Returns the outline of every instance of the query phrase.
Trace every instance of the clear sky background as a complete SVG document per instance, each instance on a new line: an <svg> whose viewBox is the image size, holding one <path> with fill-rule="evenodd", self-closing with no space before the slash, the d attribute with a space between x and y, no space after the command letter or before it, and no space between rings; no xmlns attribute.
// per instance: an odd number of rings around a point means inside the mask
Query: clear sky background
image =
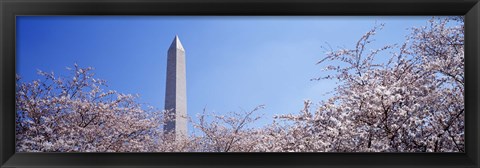
<svg viewBox="0 0 480 168"><path fill-rule="evenodd" d="M320 47L327 43L335 49L347 47L352 48L361 36L376 25L385 22L385 27L375 35L376 42L369 49L374 49L387 44L402 43L410 32L408 28L426 25L431 16L391 16L387 17L351 16L244 16L240 17L226 16L18 16L16 21L17 25L17 73L27 82L38 78L37 69L48 72L52 71L60 75L68 72L64 67L73 67L74 62L83 67L92 66L96 77L107 80L108 88L123 93L140 94L138 102L147 103L162 110L164 105L167 51L175 35L178 35L186 51L187 89L188 115L193 117L205 107L210 111L220 114L232 111L250 110L259 105L264 104L266 108L258 112L265 115L256 124L260 126L270 123L274 114L298 113L303 107L303 101L307 99L316 102L328 98L324 94L332 90L335 85L333 81L313 81L309 80L321 75L322 66L315 63L324 57L325 50Z"/></svg>

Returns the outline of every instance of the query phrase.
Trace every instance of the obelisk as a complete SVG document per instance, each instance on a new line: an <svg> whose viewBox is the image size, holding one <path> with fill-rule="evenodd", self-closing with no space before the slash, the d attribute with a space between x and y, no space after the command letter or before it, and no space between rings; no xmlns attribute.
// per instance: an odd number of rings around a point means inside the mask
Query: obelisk
<svg viewBox="0 0 480 168"><path fill-rule="evenodd" d="M187 108L186 103L187 99L186 94L186 74L185 55L185 51L177 35L176 35L171 45L168 50L167 57L167 67L166 82L165 105L165 110L167 110L171 119L166 122L164 126L164 131L172 136L176 139L180 139L187 136Z"/></svg>

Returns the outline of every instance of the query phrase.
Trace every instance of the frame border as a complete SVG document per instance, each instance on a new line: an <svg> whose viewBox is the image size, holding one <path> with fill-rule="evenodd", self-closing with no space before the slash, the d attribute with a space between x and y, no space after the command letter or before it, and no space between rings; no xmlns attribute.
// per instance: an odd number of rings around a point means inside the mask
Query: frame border
<svg viewBox="0 0 480 168"><path fill-rule="evenodd" d="M306 167L392 167L451 167L478 168L480 159L480 140L479 93L479 87L480 25L480 4L478 0L328 0L223 0L114 0L0 0L0 120L0 167L141 167ZM15 17L21 15L215 15L245 16L262 15L373 15L465 15L465 74L466 78L465 109L465 133L466 149L465 153L15 153L15 109Z"/></svg>

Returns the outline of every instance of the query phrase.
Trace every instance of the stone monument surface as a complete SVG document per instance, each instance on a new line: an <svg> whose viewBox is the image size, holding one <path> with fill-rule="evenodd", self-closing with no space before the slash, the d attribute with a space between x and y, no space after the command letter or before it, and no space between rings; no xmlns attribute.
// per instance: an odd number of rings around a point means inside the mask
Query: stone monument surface
<svg viewBox="0 0 480 168"><path fill-rule="evenodd" d="M185 55L185 51L177 35L174 39L168 50L167 57L166 87L165 98L165 110L169 110L169 114L172 118L165 123L164 127L164 131L171 134L174 134L175 139L177 139L187 136L187 108L186 104L187 100L186 93L186 74Z"/></svg>

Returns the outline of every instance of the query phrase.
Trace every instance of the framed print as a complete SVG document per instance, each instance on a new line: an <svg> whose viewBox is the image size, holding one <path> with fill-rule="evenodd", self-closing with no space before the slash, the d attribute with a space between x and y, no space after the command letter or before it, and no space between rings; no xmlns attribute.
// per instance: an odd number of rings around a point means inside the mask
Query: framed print
<svg viewBox="0 0 480 168"><path fill-rule="evenodd" d="M479 167L478 77L479 3L475 0L458 2L453 0L433 1L286 1L149 1L8 1L1 1L1 95L0 159L2 167L259 167Z"/></svg>

